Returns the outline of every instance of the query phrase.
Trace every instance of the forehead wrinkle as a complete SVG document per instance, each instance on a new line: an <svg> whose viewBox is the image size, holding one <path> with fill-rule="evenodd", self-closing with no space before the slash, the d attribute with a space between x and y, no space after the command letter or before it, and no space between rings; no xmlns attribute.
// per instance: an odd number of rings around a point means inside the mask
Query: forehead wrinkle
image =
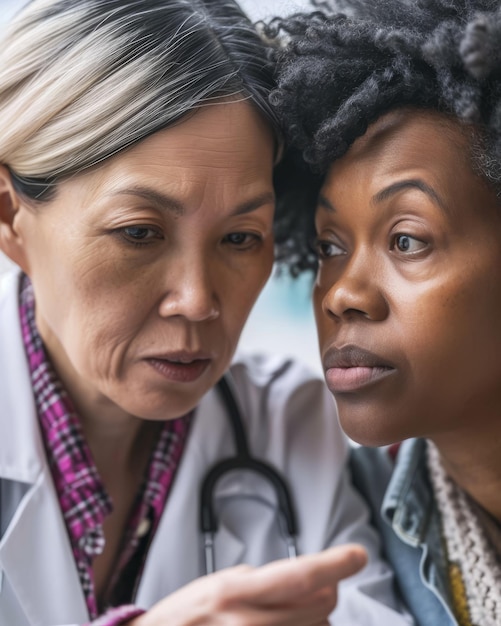
<svg viewBox="0 0 501 626"><path fill-rule="evenodd" d="M135 186L130 188L119 190L109 195L115 196L126 195L131 195L139 197L148 201L155 205L159 210L166 211L177 216L182 216L186 210L179 201L165 194L151 188L143 186Z"/></svg>
<svg viewBox="0 0 501 626"><path fill-rule="evenodd" d="M148 187L138 186L121 190L109 194L113 197L121 195L134 195L153 203L157 208L163 211L167 211L179 217L185 214L185 208L180 202L165 194ZM275 204L275 197L274 193L270 191L261 194L256 197L239 204L230 214L235 216L250 213L267 204Z"/></svg>
<svg viewBox="0 0 501 626"><path fill-rule="evenodd" d="M241 215L249 213L267 204L275 204L275 195L272 191L263 193L252 199L244 202L238 205L232 213L232 215Z"/></svg>

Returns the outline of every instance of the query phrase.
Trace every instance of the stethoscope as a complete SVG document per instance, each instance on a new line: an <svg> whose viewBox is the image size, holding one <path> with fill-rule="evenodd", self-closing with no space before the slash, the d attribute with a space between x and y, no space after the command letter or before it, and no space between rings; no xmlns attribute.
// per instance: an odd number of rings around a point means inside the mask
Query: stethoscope
<svg viewBox="0 0 501 626"><path fill-rule="evenodd" d="M227 373L218 383L217 387L223 401L232 430L237 455L224 459L217 463L209 470L204 479L201 488L200 524L204 542L205 564L206 574L215 572L214 537L218 527L218 521L213 506L214 492L217 482L227 473L236 470L251 471L265 478L272 486L276 494L278 505L278 510L284 523L284 537L289 558L297 557L296 538L298 534L296 516L292 498L285 480L276 469L266 462L253 458L250 452L241 412L230 377Z"/></svg>

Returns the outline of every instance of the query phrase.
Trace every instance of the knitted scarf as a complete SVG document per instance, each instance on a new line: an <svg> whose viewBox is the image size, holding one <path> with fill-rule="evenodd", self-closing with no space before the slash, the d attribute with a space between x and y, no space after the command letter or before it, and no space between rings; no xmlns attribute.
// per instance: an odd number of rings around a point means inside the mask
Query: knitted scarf
<svg viewBox="0 0 501 626"><path fill-rule="evenodd" d="M443 537L446 546L449 565L449 578L453 600L453 610L460 626L499 626L501 622L501 567L498 555L486 531L487 514L480 511L469 497L446 473L441 462L439 452L432 443L428 441L427 456L428 470L441 517Z"/></svg>

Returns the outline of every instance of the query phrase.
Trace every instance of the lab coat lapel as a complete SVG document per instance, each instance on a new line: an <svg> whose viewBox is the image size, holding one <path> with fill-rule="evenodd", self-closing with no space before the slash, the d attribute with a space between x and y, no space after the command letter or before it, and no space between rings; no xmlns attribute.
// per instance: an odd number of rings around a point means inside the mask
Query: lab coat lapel
<svg viewBox="0 0 501 626"><path fill-rule="evenodd" d="M0 543L0 567L32 625L83 623L89 619L77 572L64 524L52 486L44 472L23 498Z"/></svg>
<svg viewBox="0 0 501 626"><path fill-rule="evenodd" d="M9 585L32 625L83 623L89 619L66 529L46 460L35 409L28 367L22 341L17 302L18 275L14 274L1 281L0 289L0 346L6 347L0 351L0 478L2 482L2 517L4 532L0 540L0 577L3 585ZM26 486L26 491L21 496L20 483Z"/></svg>

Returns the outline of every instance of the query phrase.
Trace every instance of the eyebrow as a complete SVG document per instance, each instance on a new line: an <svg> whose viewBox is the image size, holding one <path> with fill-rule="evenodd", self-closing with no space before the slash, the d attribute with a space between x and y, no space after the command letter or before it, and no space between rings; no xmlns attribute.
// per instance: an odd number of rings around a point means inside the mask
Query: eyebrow
<svg viewBox="0 0 501 626"><path fill-rule="evenodd" d="M371 200L371 204L377 204L389 199L389 198L403 190L410 189L418 189L429 197L437 205L444 211L448 212L447 206L433 188L420 179L409 179L396 182L383 189L374 195ZM320 194L318 200L318 205L325 209L331 213L335 213L337 208L324 196Z"/></svg>
<svg viewBox="0 0 501 626"><path fill-rule="evenodd" d="M389 199L390 198L401 191L409 189L417 189L426 195L437 205L444 211L448 212L447 207L441 198L433 188L421 179L409 179L396 182L383 189L374 195L371 201L373 204L377 204Z"/></svg>
<svg viewBox="0 0 501 626"><path fill-rule="evenodd" d="M318 201L317 203L319 207L325 208L328 212L333 213L337 212L335 208L327 198L321 194L319 194Z"/></svg>
<svg viewBox="0 0 501 626"><path fill-rule="evenodd" d="M134 187L120 190L112 194L112 196L127 195L137 196L150 202L156 206L160 210L175 214L177 216L182 216L185 212L185 208L183 204L166 194L157 191L151 188L142 186L136 186ZM244 202L236 206L230 215L241 215L251 212L268 203L275 204L275 196L273 192L265 192L250 200Z"/></svg>

